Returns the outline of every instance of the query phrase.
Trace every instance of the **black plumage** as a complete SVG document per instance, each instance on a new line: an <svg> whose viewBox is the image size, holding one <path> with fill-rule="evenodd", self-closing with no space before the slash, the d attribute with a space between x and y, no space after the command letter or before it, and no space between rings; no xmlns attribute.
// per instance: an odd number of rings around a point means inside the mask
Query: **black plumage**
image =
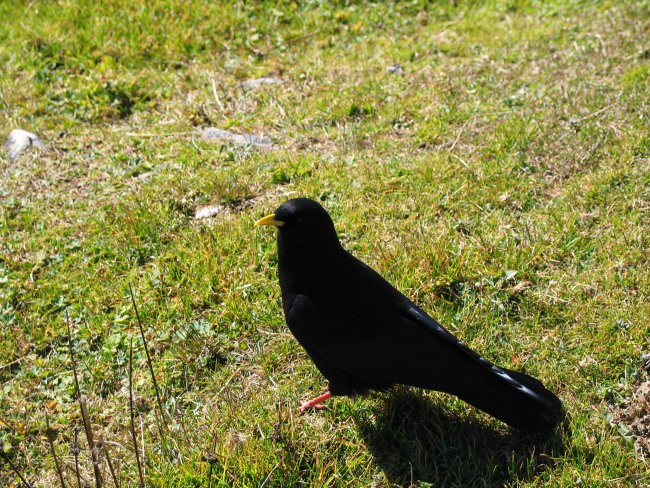
<svg viewBox="0 0 650 488"><path fill-rule="evenodd" d="M258 221L255 225L273 225L278 227L279 278L286 321L291 331L329 382L329 393L303 404L303 409L316 406L331 395L352 395L366 393L369 389L386 390L397 383L446 392L456 396L515 428L532 432L547 432L553 429L561 416L561 401L536 379L525 374L497 367L467 347L368 266L343 249L329 215L319 203L304 197L286 201L274 213Z"/></svg>

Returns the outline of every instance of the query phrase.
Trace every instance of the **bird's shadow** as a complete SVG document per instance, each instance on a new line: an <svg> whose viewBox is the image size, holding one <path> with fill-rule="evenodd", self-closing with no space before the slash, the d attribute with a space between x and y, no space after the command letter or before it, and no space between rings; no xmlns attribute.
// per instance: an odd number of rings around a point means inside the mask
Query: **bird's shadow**
<svg viewBox="0 0 650 488"><path fill-rule="evenodd" d="M454 486L501 486L536 477L544 470L552 467L553 461L565 451L561 426L556 433L546 436L524 434L510 430L498 430L475 418L462 418L446 409L443 402L438 403L419 391L406 388L400 388L383 395L385 400L371 410L359 414L356 418L359 432L378 465L387 476L392 486L417 486L425 482L437 487Z"/></svg>

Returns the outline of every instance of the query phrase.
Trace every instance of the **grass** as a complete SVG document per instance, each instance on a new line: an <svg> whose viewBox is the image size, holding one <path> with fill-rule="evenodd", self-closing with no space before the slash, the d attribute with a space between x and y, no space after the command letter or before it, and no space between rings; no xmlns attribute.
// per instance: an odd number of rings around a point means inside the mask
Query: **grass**
<svg viewBox="0 0 650 488"><path fill-rule="evenodd" d="M28 152L13 163L0 159L0 486L20 486L20 476L35 486L60 486L55 462L60 462L66 486L95 483L67 345L72 342L84 404L98 444L103 486L114 486L107 459L111 459L122 486L137 486L139 478L132 435L138 439L147 486L183 487L360 486L647 486L650 480L647 455L612 415L647 377L638 358L648 351L648 228L650 215L648 2L545 1L260 3L159 0L145 4L115 0L97 6L68 0L59 2L0 2L0 133L19 127L39 134L50 146L49 152ZM484 356L539 377L566 402L567 419L552 438L523 437L452 397L404 389L363 399L335 399L324 412L298 416L298 401L320 391L325 383L285 327L280 307L273 234L251 228L255 219L297 194L319 199L331 211L345 246L376 269ZM275 148L265 150L203 141L197 128L210 127L271 136ZM128 286L133 289L165 412L161 416ZM284 82L245 90L242 81L271 74ZM220 204L212 219L193 219L196 209ZM391 75L386 68L398 61L405 73ZM132 341L132 384L128 372Z"/></svg>

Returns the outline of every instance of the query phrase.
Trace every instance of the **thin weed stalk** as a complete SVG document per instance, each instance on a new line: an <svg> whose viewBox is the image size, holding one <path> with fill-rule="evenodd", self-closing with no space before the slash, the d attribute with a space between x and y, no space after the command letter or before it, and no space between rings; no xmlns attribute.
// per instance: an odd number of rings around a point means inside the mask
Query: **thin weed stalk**
<svg viewBox="0 0 650 488"><path fill-rule="evenodd" d="M91 425L87 411L86 404L86 400L81 393L73 347L72 344L72 335L69 317L67 310L65 312L68 335L68 342L77 396L78 404L79 402L85 432L90 451L96 488L102 488L102 479L101 472L99 468L98 450L96 448Z"/></svg>
<svg viewBox="0 0 650 488"><path fill-rule="evenodd" d="M59 460L54 447L54 440L57 433L51 428L47 411L45 411L46 430L45 434L48 441L53 458L55 466L56 471L62 488L66 488L66 486L63 475Z"/></svg>
<svg viewBox="0 0 650 488"><path fill-rule="evenodd" d="M133 395L133 340L132 337L130 342L129 361L129 400L130 422L130 428L133 441L140 483L140 487L144 488L146 486L145 481L142 464L138 448L137 434L135 428L135 419Z"/></svg>
<svg viewBox="0 0 650 488"><path fill-rule="evenodd" d="M73 456L74 460L75 472L77 483L77 488L82 488L81 476L80 475L79 462L78 458L80 450L78 440L78 434L76 426L73 432L74 438L73 442L70 446L70 452Z"/></svg>
<svg viewBox="0 0 650 488"><path fill-rule="evenodd" d="M167 440L163 430L167 425L164 420L167 419L172 423L176 423L169 413L164 408L160 391L154 371L153 364L150 353L143 326L135 299L133 289L131 283L129 286L130 296L133 308L135 312L136 318L143 343L148 366L154 387L160 417L159 430L164 450L167 451ZM185 425L180 418L178 422L181 427L185 440L189 444L191 444Z"/></svg>
<svg viewBox="0 0 650 488"><path fill-rule="evenodd" d="M159 429L163 446L166 447L166 438L164 432L164 428L165 424L164 420L166 417L159 388L153 366L144 330L140 317L139 312L134 296L133 290L131 284L129 284L130 297L137 321L144 347L148 366L154 387L158 407L160 415Z"/></svg>
<svg viewBox="0 0 650 488"><path fill-rule="evenodd" d="M120 488L120 484L114 467L110 453L107 447L105 442L102 442L102 446L105 457L109 468L109 472L116 488Z"/></svg>
<svg viewBox="0 0 650 488"><path fill-rule="evenodd" d="M0 457L2 457L9 465L11 469L18 477L21 481L26 487L31 488L33 485L27 481L18 469L12 462L11 460L4 452L0 451Z"/></svg>

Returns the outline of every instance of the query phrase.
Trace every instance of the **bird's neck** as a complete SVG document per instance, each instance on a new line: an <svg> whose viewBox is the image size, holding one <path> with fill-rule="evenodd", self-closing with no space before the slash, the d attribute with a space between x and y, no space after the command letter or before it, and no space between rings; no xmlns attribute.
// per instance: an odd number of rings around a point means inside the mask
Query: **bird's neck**
<svg viewBox="0 0 650 488"><path fill-rule="evenodd" d="M344 252L338 240L334 243L330 242L325 243L321 242L301 243L283 241L279 236L278 246L279 276L283 291L289 291L308 290L312 284L325 278L335 269L334 265Z"/></svg>

